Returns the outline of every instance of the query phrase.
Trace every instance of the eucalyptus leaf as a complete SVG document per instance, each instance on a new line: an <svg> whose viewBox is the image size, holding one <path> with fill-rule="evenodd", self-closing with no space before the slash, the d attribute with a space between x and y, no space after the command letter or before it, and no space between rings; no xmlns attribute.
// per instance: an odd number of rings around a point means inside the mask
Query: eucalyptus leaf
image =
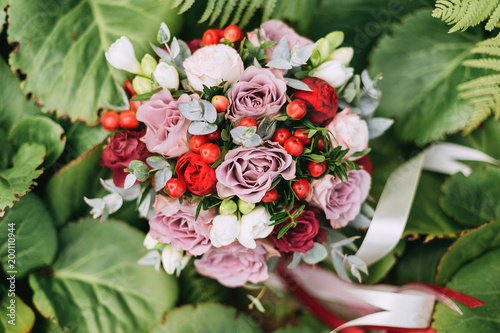
<svg viewBox="0 0 500 333"><path fill-rule="evenodd" d="M179 73L179 74L183 74L185 70L183 64L184 60L191 56L191 52L188 45L183 41L182 40L178 40L178 44L180 48L179 54L176 56L174 60L175 64L183 73Z"/></svg>
<svg viewBox="0 0 500 333"><path fill-rule="evenodd" d="M168 161L167 162L163 156L155 155L151 155L153 156L149 156L146 160L147 164L151 166L153 168L159 169L161 168L170 167L170 165Z"/></svg>
<svg viewBox="0 0 500 333"><path fill-rule="evenodd" d="M290 50L288 44L286 35L280 39L273 52L272 59L275 60L283 60L288 63L290 62Z"/></svg>
<svg viewBox="0 0 500 333"><path fill-rule="evenodd" d="M379 105L379 100L374 98L373 98L367 94L363 94L360 98L360 104L361 114L366 117L367 116L371 116Z"/></svg>
<svg viewBox="0 0 500 333"><path fill-rule="evenodd" d="M137 177L132 173L128 173L126 177L124 183L124 189L128 189L132 187L135 183L137 181Z"/></svg>
<svg viewBox="0 0 500 333"><path fill-rule="evenodd" d="M161 189L165 187L167 181L172 178L172 172L169 166L168 168L164 168L160 169L155 173L154 178L154 188L156 191L160 191Z"/></svg>
<svg viewBox="0 0 500 333"><path fill-rule="evenodd" d="M203 110L203 119L209 123L215 123L217 119L217 112L214 105L208 101L204 100L201 100L200 102L202 110Z"/></svg>
<svg viewBox="0 0 500 333"><path fill-rule="evenodd" d="M168 26L163 22L161 22L159 31L158 32L157 39L160 44L167 44L170 40L171 35Z"/></svg>
<svg viewBox="0 0 500 333"><path fill-rule="evenodd" d="M366 120L369 132L369 139L372 140L380 136L392 126L394 122L394 120L386 118L380 117L375 117L377 118L373 118Z"/></svg>
<svg viewBox="0 0 500 333"><path fill-rule="evenodd" d="M180 52L180 48L179 43L176 37L174 37L171 44L171 55L174 59L178 56Z"/></svg>
<svg viewBox="0 0 500 333"><path fill-rule="evenodd" d="M154 44L150 42L150 45L154 52L162 59L164 59L168 61L171 61L171 57L169 53L165 50L163 48L159 47Z"/></svg>
<svg viewBox="0 0 500 333"><path fill-rule="evenodd" d="M198 121L193 121L190 125L188 129L188 132L193 135L206 135L212 133L217 130L217 125L215 124L211 124L206 122Z"/></svg>
<svg viewBox="0 0 500 333"><path fill-rule="evenodd" d="M193 121L203 121L204 119L203 114L203 110L201 104L197 100L193 99L192 100L186 103L182 103L178 104L178 109L181 114L187 119Z"/></svg>
<svg viewBox="0 0 500 333"><path fill-rule="evenodd" d="M274 59L274 58L269 62L267 63L266 67L269 67L279 69L287 70L292 68L292 66L289 61L288 61L281 59Z"/></svg>
<svg viewBox="0 0 500 333"><path fill-rule="evenodd" d="M321 261L327 257L328 253L326 249L322 244L318 243L315 242L312 249L311 249L305 253L304 258L303 258L306 263L311 264L315 264Z"/></svg>
<svg viewBox="0 0 500 333"><path fill-rule="evenodd" d="M299 80L291 78L286 78L287 82L287 85L292 88L298 90L308 91L312 91L307 84Z"/></svg>

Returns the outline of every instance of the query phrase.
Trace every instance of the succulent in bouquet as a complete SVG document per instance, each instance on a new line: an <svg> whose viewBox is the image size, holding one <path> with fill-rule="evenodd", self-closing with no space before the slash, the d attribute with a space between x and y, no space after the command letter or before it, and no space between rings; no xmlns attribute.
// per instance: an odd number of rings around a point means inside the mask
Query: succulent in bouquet
<svg viewBox="0 0 500 333"><path fill-rule="evenodd" d="M113 180L101 181L110 194L102 198L86 199L94 215L102 220L119 209L124 200L137 200L139 214L149 220L150 229L144 244L150 251L140 262L164 267L168 274L179 274L191 259L199 272L229 287L265 283L280 256L293 268L301 262L315 264L330 257L338 274L347 279L347 270L359 279L367 266L345 251L354 246L354 237L344 236L340 231L352 221L363 226L370 187L369 139L382 134L393 121L373 116L380 94L365 70L358 76L348 64L354 54L352 48L342 47L343 33L336 31L313 43L282 22L273 20L264 23L257 29L246 33L236 26L206 30L201 39L186 43L171 36L167 26L162 23L158 35L159 45L151 44L156 56L146 55L139 63L129 40L123 36L111 46L106 56L111 65L136 75L124 83L122 106L111 107L101 115L102 126L113 134L102 154L101 165L113 170Z"/></svg>

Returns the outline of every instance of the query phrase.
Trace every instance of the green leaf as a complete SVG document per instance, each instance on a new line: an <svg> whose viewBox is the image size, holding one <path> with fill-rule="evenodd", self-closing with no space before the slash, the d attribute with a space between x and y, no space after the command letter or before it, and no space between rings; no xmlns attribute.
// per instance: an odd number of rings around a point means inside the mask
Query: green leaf
<svg viewBox="0 0 500 333"><path fill-rule="evenodd" d="M99 332L148 332L156 322L160 321L164 312L172 308L177 298L177 286L174 278L162 272L156 272L152 266L142 266L136 263L145 253L142 243L145 236L136 229L117 221L111 221L101 224L91 219L86 219L68 225L60 234L60 243L57 258L52 267L53 271L49 274L38 273L30 276L29 282L34 292L33 302L42 315L57 323L66 331Z"/></svg>
<svg viewBox="0 0 500 333"><path fill-rule="evenodd" d="M446 181L443 188L445 195L440 199L440 203L444 211L453 217L459 222L467 226L477 226L495 220L500 220L500 206L497 199L500 198L500 169L496 168L488 168L475 170L466 178L461 172L454 175Z"/></svg>
<svg viewBox="0 0 500 333"><path fill-rule="evenodd" d="M0 0L0 33L3 29L3 24L5 23L6 15L5 11L4 10L5 8L8 4L9 0Z"/></svg>
<svg viewBox="0 0 500 333"><path fill-rule="evenodd" d="M391 270L397 263L399 258L402 254L406 246L406 242L403 238L391 252L379 260L375 263L369 266L368 270L369 274L367 277L363 274L362 281L366 284L373 284L377 283L386 277Z"/></svg>
<svg viewBox="0 0 500 333"><path fill-rule="evenodd" d="M46 190L47 194L46 199L49 209L54 217L56 226L59 227L68 221L76 218L85 214L89 208L83 200L84 196L91 198L102 188L98 180L106 174L107 170L100 168L98 164L101 154L102 146L97 146L92 150L80 156L56 172L48 182Z"/></svg>
<svg viewBox="0 0 500 333"><path fill-rule="evenodd" d="M1 57L0 62L0 76L2 79L2 89L0 89L0 127L9 131L13 124L24 117L33 115L40 114L40 110L35 106L34 101L28 101L27 97L22 92L20 88L20 80L13 75L9 67Z"/></svg>
<svg viewBox="0 0 500 333"><path fill-rule="evenodd" d="M495 158L496 159L500 159L500 145L497 143L500 142L500 122L489 119L482 126L466 136L459 134L450 137L450 141L471 147L481 151Z"/></svg>
<svg viewBox="0 0 500 333"><path fill-rule="evenodd" d="M432 8L435 2L434 0L413 1L409 0L394 1L380 0L326 0L321 2L321 10L317 10L311 17L314 27L310 32L310 39L315 40L324 37L330 32L338 30L344 32L344 45L354 47L354 55L351 65L359 72L368 66L368 54L379 39L388 29L393 23L399 23L401 17L420 8Z"/></svg>
<svg viewBox="0 0 500 333"><path fill-rule="evenodd" d="M68 161L74 159L93 148L95 146L101 143L108 137L109 133L102 128L102 126L89 127L82 123L78 122L68 124L59 119L59 121L65 130L67 138L65 152L62 156Z"/></svg>
<svg viewBox="0 0 500 333"><path fill-rule="evenodd" d="M450 283L446 283L446 287L469 295L477 298L485 303L485 305L471 309L459 304L460 309L463 311L463 316L441 304L437 305L433 318L432 327L440 333L496 332L500 331L500 321L498 315L500 312L500 295L497 288L500 277L500 265L498 265L498 259L500 256L500 248L497 247L471 262L460 268L453 277Z"/></svg>
<svg viewBox="0 0 500 333"><path fill-rule="evenodd" d="M411 211L404 234L414 236L421 235L425 235L427 240L437 237L454 237L467 228L455 221L444 213L439 206L440 188L446 176L435 173L427 172L423 172L421 176Z"/></svg>
<svg viewBox="0 0 500 333"><path fill-rule="evenodd" d="M438 269L437 281L439 284L443 284L449 281L456 272L473 260L482 256L491 249L500 247L500 221L484 225L460 237L449 249L442 259Z"/></svg>
<svg viewBox="0 0 500 333"><path fill-rule="evenodd" d="M7 212L0 222L0 238L4 240L0 246L0 257L4 272L17 271L16 278L21 278L31 271L38 268L50 265L54 258L57 247L57 235L53 224L53 220L42 201L36 195L28 193L23 199ZM9 249L15 250L15 260L9 261ZM13 228L15 237L8 237ZM6 242L9 239L13 239L11 243Z"/></svg>
<svg viewBox="0 0 500 333"><path fill-rule="evenodd" d="M236 309L218 304L214 303L204 303L195 305L196 307L189 305L180 307L172 311L167 314L166 323L157 326L151 333L173 332L192 333L232 332L246 333L255 332L262 332L255 323L246 315L242 313L237 314Z"/></svg>
<svg viewBox="0 0 500 333"><path fill-rule="evenodd" d="M190 304L195 304L205 302L219 302L223 301L227 293L228 289L223 286L215 280L201 275L197 272L193 264L193 259L182 271L179 277L179 302L181 305Z"/></svg>
<svg viewBox="0 0 500 333"><path fill-rule="evenodd" d="M35 315L32 309L23 302L22 299L17 296L10 295L9 290L1 286L0 287L0 327L2 332L9 333L19 333L30 332L33 327L35 320ZM10 310L6 307L12 307L12 300L14 301L15 309L15 320L16 321L9 323L13 318L8 316L11 314ZM11 324L15 322L15 325Z"/></svg>
<svg viewBox="0 0 500 333"><path fill-rule="evenodd" d="M9 11L9 42L19 42L19 52L11 53L10 62L14 70L19 69L28 76L23 85L25 92L33 92L43 106L43 111L56 110L58 116L68 115L73 120L80 119L93 124L97 119L97 110L106 102L117 105L121 102L121 96L116 84L123 84L126 74L114 69L107 63L104 53L118 37L127 36L134 45L138 59L149 49L148 40L155 40L157 31L162 21L168 22L170 30L174 32L179 29L180 18L170 8L170 4L164 1L144 0L105 1L101 0L80 0L63 2L56 0L39 1L31 0L26 2L12 1ZM37 17L36 21L27 22L26 18Z"/></svg>
<svg viewBox="0 0 500 333"><path fill-rule="evenodd" d="M41 169L36 169L42 164L45 153L45 146L37 143L26 143L21 146L12 161L12 167L7 169L0 170L0 216L3 216L4 210L7 207L12 207L13 203L26 194L30 190L31 186L36 184L33 180L42 174L43 170Z"/></svg>
<svg viewBox="0 0 500 333"><path fill-rule="evenodd" d="M459 98L457 88L458 84L477 77L480 71L472 71L460 65L469 55L476 42L482 39L482 31L475 29L465 33L449 35L446 24L430 17L430 11L425 10L405 18L402 25L395 26L391 35L383 37L371 57L371 74L382 73L383 79L378 84L384 97L377 111L379 115L398 120L395 126L398 136L404 140L410 140L422 144L442 139L445 135L457 132L465 127L474 108Z"/></svg>
<svg viewBox="0 0 500 333"><path fill-rule="evenodd" d="M42 166L46 168L53 164L59 157L62 153L64 149L66 141L63 128L58 124L49 118L44 116L35 116L27 118L21 120L14 125L9 135L9 139L14 145L18 147L25 143L40 143L45 145L46 151L46 156Z"/></svg>

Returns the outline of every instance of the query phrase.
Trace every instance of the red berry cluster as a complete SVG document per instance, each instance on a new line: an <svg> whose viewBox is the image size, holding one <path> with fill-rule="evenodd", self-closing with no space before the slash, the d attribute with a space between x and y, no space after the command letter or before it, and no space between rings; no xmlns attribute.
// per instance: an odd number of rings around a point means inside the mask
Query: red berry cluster
<svg viewBox="0 0 500 333"><path fill-rule="evenodd" d="M138 101L131 101L129 102L131 109L119 112L113 111L107 111L102 115L100 120L102 125L104 129L111 132L116 130L120 128L128 130L132 130L137 128L139 126L139 122L136 118L136 112L142 103ZM126 80L124 86L125 90L130 98L137 96L130 80Z"/></svg>
<svg viewBox="0 0 500 333"><path fill-rule="evenodd" d="M230 25L223 30L221 29L209 29L204 32L202 39L202 43L204 46L215 45L222 41L227 42L233 43L242 41L244 37L244 34L241 28L235 25Z"/></svg>

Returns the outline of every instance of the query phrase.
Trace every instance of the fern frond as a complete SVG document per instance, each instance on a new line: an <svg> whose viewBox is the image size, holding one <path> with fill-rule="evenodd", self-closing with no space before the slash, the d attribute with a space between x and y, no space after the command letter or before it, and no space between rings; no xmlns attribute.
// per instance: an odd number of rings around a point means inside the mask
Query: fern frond
<svg viewBox="0 0 500 333"><path fill-rule="evenodd" d="M495 47L491 46L480 46L471 50L471 53L476 53L492 55L500 56L500 48Z"/></svg>
<svg viewBox="0 0 500 333"><path fill-rule="evenodd" d="M175 0L172 5L171 7L172 9L177 7L181 5L184 0Z"/></svg>
<svg viewBox="0 0 500 333"><path fill-rule="evenodd" d="M211 18L209 24L212 25L213 25L222 12L222 10L227 1L228 0L218 0L215 8L211 16Z"/></svg>
<svg viewBox="0 0 500 333"><path fill-rule="evenodd" d="M211 15L212 13L213 15L216 0L209 0L207 4L206 8L202 16L198 22L199 23L205 22ZM224 2L220 0L218 0L221 2Z"/></svg>
<svg viewBox="0 0 500 333"><path fill-rule="evenodd" d="M485 87L481 87L479 88L471 89L461 93L459 95L460 98L468 99L473 97L488 96L499 94L500 94L500 88L498 87L489 87L483 88Z"/></svg>
<svg viewBox="0 0 500 333"><path fill-rule="evenodd" d="M235 24L239 22L242 14L244 10L249 2L249 0L239 0L239 4L237 9L236 10L235 15L231 23L231 24Z"/></svg>
<svg viewBox="0 0 500 333"><path fill-rule="evenodd" d="M472 115L471 116L467 125L463 132L463 136L468 134L481 125L491 114L491 110L488 106L484 106L482 107L476 107Z"/></svg>
<svg viewBox="0 0 500 333"><path fill-rule="evenodd" d="M477 68L490 69L498 71L500 71L500 59L484 58L486 59L477 59L467 60L462 63L464 66Z"/></svg>
<svg viewBox="0 0 500 333"><path fill-rule="evenodd" d="M179 15L185 12L189 9L191 8L195 1L196 0L185 0L185 1L180 8L178 12Z"/></svg>
<svg viewBox="0 0 500 333"><path fill-rule="evenodd" d="M242 27L245 27L249 22L250 20L254 15L257 10L261 4L262 0L253 0L248 7L240 23L241 28Z"/></svg>
<svg viewBox="0 0 500 333"><path fill-rule="evenodd" d="M498 75L490 75L469 81L458 86L458 90L461 91L476 88L474 87L478 87L491 86L500 85L500 74L496 74Z"/></svg>
<svg viewBox="0 0 500 333"><path fill-rule="evenodd" d="M224 10L224 12L220 22L220 26L222 27L225 26L228 21L231 14L235 6L236 6L237 0L229 0L229 1Z"/></svg>
<svg viewBox="0 0 500 333"><path fill-rule="evenodd" d="M267 2L264 11L262 21L266 21L269 20L276 6L278 0L267 0Z"/></svg>
<svg viewBox="0 0 500 333"><path fill-rule="evenodd" d="M486 29L490 31L494 29L496 25L500 20L500 0L437 0L435 8L432 14L433 17L441 18L446 23L454 25L449 32L463 31L470 27L478 25L483 21L489 18Z"/></svg>

